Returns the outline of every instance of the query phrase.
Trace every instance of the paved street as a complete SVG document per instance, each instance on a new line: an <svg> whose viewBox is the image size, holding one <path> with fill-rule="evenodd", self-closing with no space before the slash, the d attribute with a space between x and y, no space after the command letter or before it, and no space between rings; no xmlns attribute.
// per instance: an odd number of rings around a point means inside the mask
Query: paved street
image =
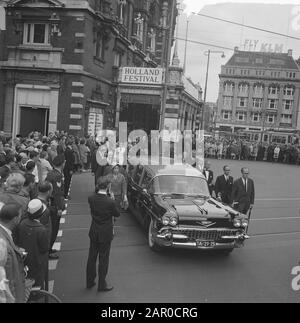
<svg viewBox="0 0 300 323"><path fill-rule="evenodd" d="M57 246L61 248L59 261L51 264L50 278L54 283L54 292L65 302L97 302L101 303L116 302L260 302L300 302L300 292L294 292L291 287L292 276L290 270L300 262L300 196L299 191L300 167L257 162L223 161L212 160L212 169L215 175L220 174L224 163L228 163L235 178L240 175L240 168L248 165L250 169L250 177L254 179L256 187L256 203L249 232L252 237L243 249L236 250L228 257L218 255L187 251L172 251L156 254L149 250L145 236L131 214L124 214L117 222L116 233L111 252L109 280L115 287L112 292L97 294L96 289L89 291L85 290L85 269L88 252L88 231L90 220L87 198L92 192L94 178L90 173L73 176L71 193L72 197L68 204L68 212L62 224Z"/></svg>

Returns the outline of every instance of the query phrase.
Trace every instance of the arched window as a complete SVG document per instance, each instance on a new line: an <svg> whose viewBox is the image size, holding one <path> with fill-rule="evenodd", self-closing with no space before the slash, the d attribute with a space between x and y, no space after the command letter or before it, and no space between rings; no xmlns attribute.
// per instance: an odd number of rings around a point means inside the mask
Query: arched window
<svg viewBox="0 0 300 323"><path fill-rule="evenodd" d="M125 23L125 18L126 10L127 0L118 0L118 18L120 23L123 24Z"/></svg>

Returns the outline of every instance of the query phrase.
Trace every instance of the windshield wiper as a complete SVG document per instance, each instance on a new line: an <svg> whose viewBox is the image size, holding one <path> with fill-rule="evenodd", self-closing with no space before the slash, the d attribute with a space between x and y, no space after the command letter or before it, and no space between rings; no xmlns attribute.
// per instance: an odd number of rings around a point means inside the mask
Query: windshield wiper
<svg viewBox="0 0 300 323"><path fill-rule="evenodd" d="M201 194L185 194L189 197L196 197L208 199L209 197L209 196Z"/></svg>

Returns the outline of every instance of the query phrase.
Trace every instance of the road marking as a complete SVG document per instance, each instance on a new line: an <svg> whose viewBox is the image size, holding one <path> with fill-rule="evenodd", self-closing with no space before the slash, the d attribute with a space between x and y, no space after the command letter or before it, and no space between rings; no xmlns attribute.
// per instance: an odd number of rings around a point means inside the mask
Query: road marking
<svg viewBox="0 0 300 323"><path fill-rule="evenodd" d="M65 222L65 218L61 218L60 220L60 224L64 224Z"/></svg>
<svg viewBox="0 0 300 323"><path fill-rule="evenodd" d="M261 237L276 236L280 236L295 235L300 235L300 232L298 231L294 232L281 233L277 233L261 234L255 234L257 235L253 234L252 236L250 233L250 238L257 237Z"/></svg>
<svg viewBox="0 0 300 323"><path fill-rule="evenodd" d="M58 262L58 260L50 260L48 266L49 271L56 270Z"/></svg>
<svg viewBox="0 0 300 323"><path fill-rule="evenodd" d="M254 221L265 221L280 220L296 220L294 219L300 220L300 217L283 217L279 218L269 218L253 219L255 218L249 220L251 221L249 222Z"/></svg>
<svg viewBox="0 0 300 323"><path fill-rule="evenodd" d="M49 281L48 285L49 289L48 291L51 293L53 293L54 287L54 280L50 281Z"/></svg>
<svg viewBox="0 0 300 323"><path fill-rule="evenodd" d="M255 199L255 201L299 201L300 199L300 198L257 198L259 199Z"/></svg>
<svg viewBox="0 0 300 323"><path fill-rule="evenodd" d="M61 230L59 230L57 236L58 237L62 237L63 231Z"/></svg>
<svg viewBox="0 0 300 323"><path fill-rule="evenodd" d="M53 249L56 250L60 251L61 249L61 242L55 242L53 246Z"/></svg>

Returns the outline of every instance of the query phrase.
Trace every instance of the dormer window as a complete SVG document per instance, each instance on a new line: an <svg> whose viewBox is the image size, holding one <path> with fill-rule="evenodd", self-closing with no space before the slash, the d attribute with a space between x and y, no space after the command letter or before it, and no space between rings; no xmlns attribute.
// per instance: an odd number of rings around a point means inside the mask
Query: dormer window
<svg viewBox="0 0 300 323"><path fill-rule="evenodd" d="M49 24L43 23L25 23L24 26L24 31L23 44L38 45L49 45L50 41L49 32Z"/></svg>

